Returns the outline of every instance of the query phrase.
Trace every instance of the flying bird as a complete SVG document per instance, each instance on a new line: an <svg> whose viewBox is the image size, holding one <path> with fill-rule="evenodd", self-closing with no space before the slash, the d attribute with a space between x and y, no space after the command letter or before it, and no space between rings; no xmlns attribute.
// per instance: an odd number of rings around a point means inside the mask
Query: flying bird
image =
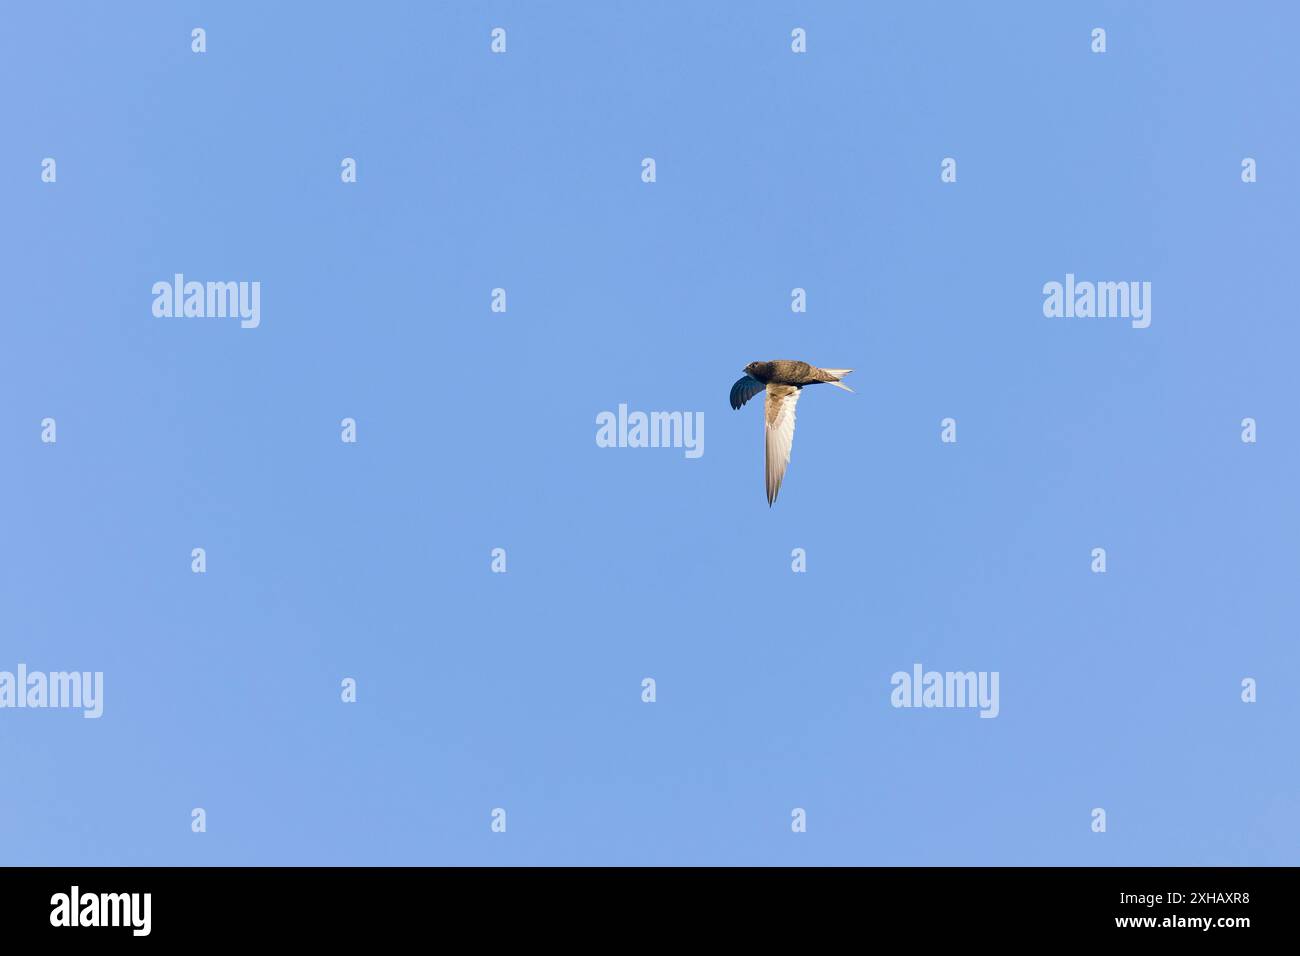
<svg viewBox="0 0 1300 956"><path fill-rule="evenodd" d="M795 408L803 386L821 383L831 384L850 392L854 391L840 380L853 369L822 369L801 361L775 360L767 362L752 362L744 368L745 375L731 387L730 402L733 409L739 409L760 391L766 390L765 413L765 474L767 497L770 506L775 502L790 458L795 426Z"/></svg>

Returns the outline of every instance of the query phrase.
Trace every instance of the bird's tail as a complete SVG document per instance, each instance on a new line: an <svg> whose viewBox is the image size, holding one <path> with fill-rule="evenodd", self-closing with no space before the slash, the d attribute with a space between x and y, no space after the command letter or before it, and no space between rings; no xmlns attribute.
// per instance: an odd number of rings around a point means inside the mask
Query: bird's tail
<svg viewBox="0 0 1300 956"><path fill-rule="evenodd" d="M842 383L841 379L845 376L853 371L853 369L828 369L822 370L835 378L828 383L852 393L853 389Z"/></svg>

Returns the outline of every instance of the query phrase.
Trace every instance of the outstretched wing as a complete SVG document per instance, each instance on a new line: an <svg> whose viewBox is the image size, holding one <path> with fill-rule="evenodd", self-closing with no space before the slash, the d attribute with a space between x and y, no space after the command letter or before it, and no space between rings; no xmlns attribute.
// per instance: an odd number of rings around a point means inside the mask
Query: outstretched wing
<svg viewBox="0 0 1300 956"><path fill-rule="evenodd" d="M790 457L795 427L795 410L801 389L795 386L772 384L767 387L765 410L766 466L765 471L767 495L770 507L774 502L781 485Z"/></svg>
<svg viewBox="0 0 1300 956"><path fill-rule="evenodd" d="M746 375L737 381L730 390L730 404L733 409L739 409L756 394L764 389L764 385L750 376Z"/></svg>

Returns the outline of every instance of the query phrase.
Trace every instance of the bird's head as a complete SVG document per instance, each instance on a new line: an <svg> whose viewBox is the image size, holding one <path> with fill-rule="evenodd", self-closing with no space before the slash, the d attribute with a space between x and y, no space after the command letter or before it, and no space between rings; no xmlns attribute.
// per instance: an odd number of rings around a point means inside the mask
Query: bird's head
<svg viewBox="0 0 1300 956"><path fill-rule="evenodd" d="M753 376L761 367L764 363L756 361L748 364L743 370L746 374Z"/></svg>

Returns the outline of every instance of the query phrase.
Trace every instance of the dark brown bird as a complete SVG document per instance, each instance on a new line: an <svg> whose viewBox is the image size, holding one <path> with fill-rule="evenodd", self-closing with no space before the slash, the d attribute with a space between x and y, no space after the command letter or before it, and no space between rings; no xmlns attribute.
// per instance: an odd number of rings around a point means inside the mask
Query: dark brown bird
<svg viewBox="0 0 1300 956"><path fill-rule="evenodd" d="M774 503L790 458L795 425L795 408L802 388L811 384L826 383L853 392L840 381L853 369L822 369L801 361L776 360L767 362L752 362L744 368L745 375L731 387L730 402L733 409L739 409L760 391L766 389L765 416L765 475L767 496L770 506Z"/></svg>

